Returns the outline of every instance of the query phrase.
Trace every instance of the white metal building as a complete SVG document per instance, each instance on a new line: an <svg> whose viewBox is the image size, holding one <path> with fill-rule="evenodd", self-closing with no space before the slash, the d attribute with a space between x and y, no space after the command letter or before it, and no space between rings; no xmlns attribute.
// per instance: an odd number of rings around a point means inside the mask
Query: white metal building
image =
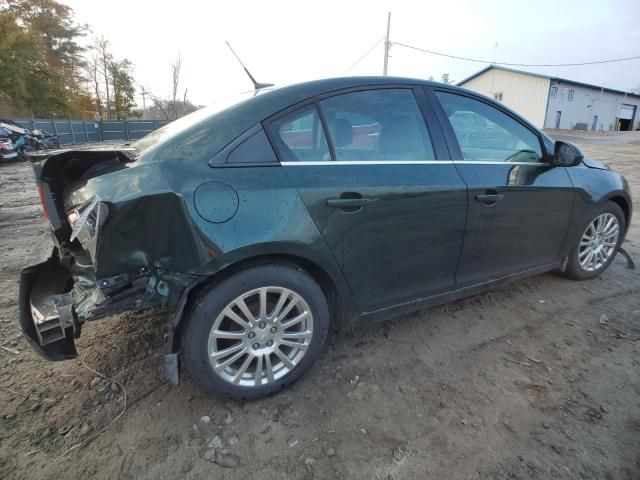
<svg viewBox="0 0 640 480"><path fill-rule="evenodd" d="M640 95L556 77L537 74L491 65L462 81L458 85L478 92L502 102L540 128L552 128L590 130L631 130L640 129Z"/></svg>

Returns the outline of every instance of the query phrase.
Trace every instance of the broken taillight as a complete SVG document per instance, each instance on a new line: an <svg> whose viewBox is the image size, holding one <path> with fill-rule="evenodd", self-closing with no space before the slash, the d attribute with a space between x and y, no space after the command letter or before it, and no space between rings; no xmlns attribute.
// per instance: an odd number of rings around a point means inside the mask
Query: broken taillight
<svg viewBox="0 0 640 480"><path fill-rule="evenodd" d="M103 220L101 217L106 213L106 206L101 205L100 198L97 194L93 199L87 202L82 206L68 214L67 218L72 228L70 239L72 241L80 235L81 243L85 243L96 235L98 228Z"/></svg>

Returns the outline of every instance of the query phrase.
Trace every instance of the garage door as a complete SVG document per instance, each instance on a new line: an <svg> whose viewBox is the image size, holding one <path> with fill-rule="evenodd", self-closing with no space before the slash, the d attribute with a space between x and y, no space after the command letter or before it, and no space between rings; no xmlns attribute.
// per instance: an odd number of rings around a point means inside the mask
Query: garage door
<svg viewBox="0 0 640 480"><path fill-rule="evenodd" d="M636 106L634 105L622 104L621 106L620 113L618 118L621 119L627 119L631 120L633 118Z"/></svg>

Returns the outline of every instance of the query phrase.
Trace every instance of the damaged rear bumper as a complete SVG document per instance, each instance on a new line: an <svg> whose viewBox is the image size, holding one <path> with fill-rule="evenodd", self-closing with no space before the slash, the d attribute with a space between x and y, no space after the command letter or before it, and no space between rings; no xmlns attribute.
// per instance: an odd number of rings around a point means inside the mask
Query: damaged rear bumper
<svg viewBox="0 0 640 480"><path fill-rule="evenodd" d="M45 262L25 268L21 271L19 293L19 316L18 320L23 334L33 349L45 358L52 361L68 360L77 356L74 340L79 334L80 327L73 306L71 296L68 292L71 281L70 271L62 266L54 255Z"/></svg>
<svg viewBox="0 0 640 480"><path fill-rule="evenodd" d="M99 279L92 288L80 277L74 278L74 269L65 267L65 262L60 260L58 250L54 249L50 258L45 262L24 268L20 275L19 300L19 324L23 334L32 348L47 360L60 361L78 357L74 339L79 337L82 324L88 320L94 320L125 311L162 307L167 307L173 314L169 323L162 366L168 380L176 385L179 381L178 348L174 332L182 315L190 288L198 282L190 276L171 275L164 277L176 290L177 305L167 304L169 287L153 267L142 267L132 272ZM74 305L74 291L81 302ZM102 299L97 303L91 302L96 298ZM100 294L89 293L95 290Z"/></svg>
<svg viewBox="0 0 640 480"><path fill-rule="evenodd" d="M169 288L167 284L159 279L154 268L142 267L132 272L119 274L112 277L103 277L96 282L92 275L87 274L86 269L72 266L67 268L68 258L62 260L55 248L50 258L45 262L25 268L21 271L19 295L19 323L22 331L32 347L46 359L55 361L70 359L77 356L74 339L79 337L82 324L89 320L95 320L126 311L137 310L161 307Z"/></svg>

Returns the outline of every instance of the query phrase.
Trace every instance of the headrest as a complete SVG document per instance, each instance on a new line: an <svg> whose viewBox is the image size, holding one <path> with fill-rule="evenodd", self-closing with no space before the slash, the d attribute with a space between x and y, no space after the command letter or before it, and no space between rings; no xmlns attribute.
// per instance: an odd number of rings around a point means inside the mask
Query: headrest
<svg viewBox="0 0 640 480"><path fill-rule="evenodd" d="M339 118L331 122L332 138L334 145L334 147L338 148L346 146L351 144L353 140L353 128L350 121L347 119Z"/></svg>

